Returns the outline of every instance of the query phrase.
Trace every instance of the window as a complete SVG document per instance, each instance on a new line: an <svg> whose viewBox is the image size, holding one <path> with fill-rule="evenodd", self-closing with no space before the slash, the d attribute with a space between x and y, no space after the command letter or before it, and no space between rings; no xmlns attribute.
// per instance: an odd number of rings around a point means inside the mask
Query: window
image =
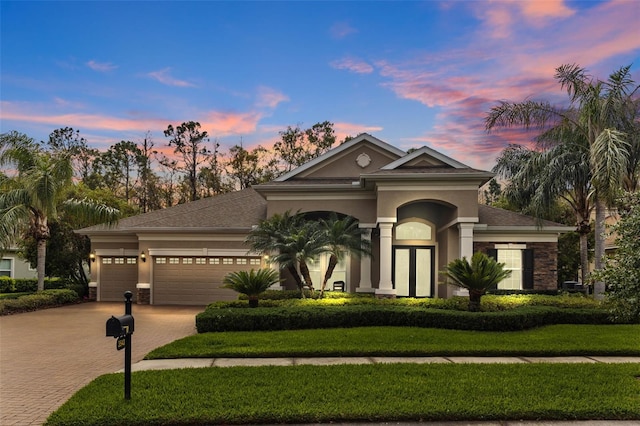
<svg viewBox="0 0 640 426"><path fill-rule="evenodd" d="M203 265L207 263L207 259L205 258L196 258L195 261L196 264Z"/></svg>
<svg viewBox="0 0 640 426"><path fill-rule="evenodd" d="M109 258L106 257L102 258L102 264L112 264L112 258Z"/></svg>
<svg viewBox="0 0 640 426"><path fill-rule="evenodd" d="M223 260L223 264L228 265L232 265L233 263L233 258L224 258Z"/></svg>
<svg viewBox="0 0 640 426"><path fill-rule="evenodd" d="M241 265L246 265L247 263L247 259L245 258L237 258L236 260L236 264Z"/></svg>
<svg viewBox="0 0 640 426"><path fill-rule="evenodd" d="M155 258L156 264L166 264L166 258L164 257L157 257Z"/></svg>
<svg viewBox="0 0 640 426"><path fill-rule="evenodd" d="M260 265L261 263L260 258L251 258L250 261L250 265Z"/></svg>
<svg viewBox="0 0 640 426"><path fill-rule="evenodd" d="M186 264L192 264L193 262L193 258L183 258L183 262L181 263Z"/></svg>
<svg viewBox="0 0 640 426"><path fill-rule="evenodd" d="M0 276L3 276L12 277L12 265L13 259L5 258L1 259L0 260Z"/></svg>
<svg viewBox="0 0 640 426"><path fill-rule="evenodd" d="M114 258L114 264L124 264L124 258L119 257L115 257L117 258Z"/></svg>
<svg viewBox="0 0 640 426"><path fill-rule="evenodd" d="M220 264L220 259L218 258L210 258L209 261L210 264L216 265Z"/></svg>
<svg viewBox="0 0 640 426"><path fill-rule="evenodd" d="M432 231L431 226L424 223L418 222L406 222L396 226L396 240L432 240Z"/></svg>
<svg viewBox="0 0 640 426"><path fill-rule="evenodd" d="M126 263L129 264L137 264L137 258L133 257L128 257L130 258L126 258Z"/></svg>
<svg viewBox="0 0 640 426"><path fill-rule="evenodd" d="M180 259L176 257L170 257L169 260L169 264L179 264Z"/></svg>
<svg viewBox="0 0 640 426"><path fill-rule="evenodd" d="M498 284L498 289L502 289L517 290L522 289L522 250L512 249L499 249L497 253L497 258L498 262L506 264L505 265L504 269L513 271L512 272L511 276L505 279Z"/></svg>

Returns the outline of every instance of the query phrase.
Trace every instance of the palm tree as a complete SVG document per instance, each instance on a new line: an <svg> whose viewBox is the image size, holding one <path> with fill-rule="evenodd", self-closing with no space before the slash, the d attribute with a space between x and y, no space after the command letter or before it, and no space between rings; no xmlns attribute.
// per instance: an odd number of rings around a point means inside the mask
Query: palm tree
<svg viewBox="0 0 640 426"><path fill-rule="evenodd" d="M452 280L454 285L465 288L469 291L469 311L480 311L480 306L481 298L489 288L496 286L500 282L511 275L512 271L503 269L505 264L499 263L494 259L481 252L476 252L469 263L465 257L461 259L456 259L449 263L446 268L442 273Z"/></svg>
<svg viewBox="0 0 640 426"><path fill-rule="evenodd" d="M575 214L577 230L580 240L580 254L582 282L586 283L588 268L588 236L591 230L590 221L593 204L590 168L588 162L588 149L583 138L574 139L575 142L545 146L545 138L552 136L547 132L536 139L543 151L535 151L519 145L510 145L501 152L493 169L500 177L510 180L503 193L509 202L517 206L526 214L541 218L551 211L559 198L569 205Z"/></svg>
<svg viewBox="0 0 640 426"><path fill-rule="evenodd" d="M299 215L292 215L289 210L282 214L275 214L269 218L260 221L259 224L252 229L245 240L252 248L254 252L270 256L269 260L274 263L278 263L281 269L286 269L294 279L298 288L302 291L304 284L297 269L295 260L295 255L287 252L283 254L282 250L287 250L286 238L293 230L297 229L302 225L303 217ZM282 256L279 261L274 260L274 255ZM288 254L290 259L281 255Z"/></svg>
<svg viewBox="0 0 640 426"><path fill-rule="evenodd" d="M558 108L545 101L528 100L520 103L502 102L488 113L485 123L487 131L497 127L520 125L527 129L536 128L556 128L556 136L562 136L562 129L568 129L584 138L588 147L588 162L591 173L590 182L592 186L596 215L595 230L596 234L595 263L596 269L601 269L604 253L605 209L613 204L616 194L625 184L628 188L638 184L638 166L630 164L638 153L638 137L628 135L638 128L637 120L639 103L636 94L638 87L631 78L630 66L623 67L611 74L606 81L594 80L588 76L583 68L574 64L561 66L556 69L555 78L568 93L570 100L569 108ZM594 291L601 294L604 290L604 284L600 283ZM565 139L558 139L556 143L567 143Z"/></svg>
<svg viewBox="0 0 640 426"><path fill-rule="evenodd" d="M0 196L0 245L4 248L26 236L32 236L37 242L37 263L38 291L44 290L45 261L46 257L46 245L50 235L49 220L57 219L63 211L79 220L90 223L115 222L120 214L116 209L87 200L65 199L69 190L73 185L72 179L73 171L70 157L62 155L55 156L43 151L28 136L15 132L0 135L0 166L9 165L15 167L16 175L11 177L5 176L0 183L2 186Z"/></svg>
<svg viewBox="0 0 640 426"><path fill-rule="evenodd" d="M361 237L365 231L358 226L358 221L351 216L347 216L339 220L336 214L332 213L328 220L321 220L320 225L325 234L324 252L330 254L329 264L326 271L321 287L321 297L323 296L326 285L339 261L343 260L347 254L354 254L360 256L371 256L371 241Z"/></svg>
<svg viewBox="0 0 640 426"><path fill-rule="evenodd" d="M252 268L249 272L245 271L239 271L230 273L225 276L223 280L224 288L229 288L239 293L247 295L249 299L249 306L253 308L258 306L259 300L259 295L265 291L271 286L280 282L279 273L271 269L259 269L256 271Z"/></svg>

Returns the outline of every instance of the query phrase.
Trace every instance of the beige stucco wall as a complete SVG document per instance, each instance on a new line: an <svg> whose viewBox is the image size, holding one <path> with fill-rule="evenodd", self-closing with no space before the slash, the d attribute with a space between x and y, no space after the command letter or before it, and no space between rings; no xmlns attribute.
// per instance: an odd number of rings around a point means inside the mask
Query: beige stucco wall
<svg viewBox="0 0 640 426"><path fill-rule="evenodd" d="M322 163L321 166L302 172L298 177L313 178L321 178L352 177L357 181L361 173L368 173L376 170L391 162L395 161L398 157L392 155L388 152L383 152L376 146L369 144L360 144L350 149L340 153ZM370 158L370 164L364 167L359 166L356 162L357 158L364 154Z"/></svg>
<svg viewBox="0 0 640 426"><path fill-rule="evenodd" d="M427 186L400 185L399 187L393 188L385 185L378 188L377 209L378 217L396 217L396 212L399 207L418 201L432 201L447 205L456 209L447 210L447 216L437 222L451 221L456 217L478 217L477 188L473 190L469 189L461 190L457 189L453 186L449 189L431 189Z"/></svg>
<svg viewBox="0 0 640 426"><path fill-rule="evenodd" d="M299 211L303 213L321 211L332 211L355 217L362 223L376 223L376 202L372 194L360 193L354 193L351 198L343 194L338 198L332 198L332 195L319 193L315 195L311 194L302 195L300 200L269 200L267 212L267 216L270 217L275 214L281 214L289 210L293 213Z"/></svg>

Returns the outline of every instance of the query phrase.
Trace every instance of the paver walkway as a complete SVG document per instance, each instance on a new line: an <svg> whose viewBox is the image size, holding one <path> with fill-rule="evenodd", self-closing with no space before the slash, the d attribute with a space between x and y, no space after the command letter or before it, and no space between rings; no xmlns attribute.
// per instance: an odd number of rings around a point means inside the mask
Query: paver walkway
<svg viewBox="0 0 640 426"><path fill-rule="evenodd" d="M105 337L106 320L112 315L124 315L124 303L87 303L76 305L0 317L0 425L41 425L49 415L77 391L99 375L113 372L124 366L124 351L116 351L116 339ZM182 337L195 333L195 316L204 307L183 306L151 306L133 305L132 310L135 321L135 329L132 346L132 362L137 362L153 349Z"/></svg>

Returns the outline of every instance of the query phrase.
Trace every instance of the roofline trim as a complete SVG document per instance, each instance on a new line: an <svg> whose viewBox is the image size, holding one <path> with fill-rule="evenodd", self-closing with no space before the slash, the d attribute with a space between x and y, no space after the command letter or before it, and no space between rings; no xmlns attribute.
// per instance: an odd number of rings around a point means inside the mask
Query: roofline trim
<svg viewBox="0 0 640 426"><path fill-rule="evenodd" d="M430 148L424 145L423 147L397 160L382 167L381 170L392 170L397 168L419 157L424 154L431 156L438 160L439 160L448 165L457 169L461 169L470 168L470 167L464 164Z"/></svg>

